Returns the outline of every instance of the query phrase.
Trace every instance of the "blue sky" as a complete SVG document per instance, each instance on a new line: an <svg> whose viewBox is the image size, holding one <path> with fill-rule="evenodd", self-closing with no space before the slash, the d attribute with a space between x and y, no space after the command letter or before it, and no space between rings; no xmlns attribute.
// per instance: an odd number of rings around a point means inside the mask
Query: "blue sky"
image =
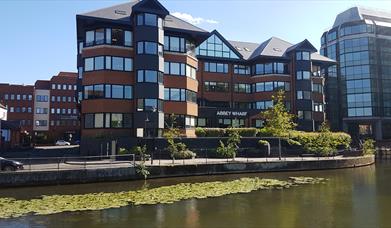
<svg viewBox="0 0 391 228"><path fill-rule="evenodd" d="M0 83L32 84L38 79L47 79L61 71L76 71L76 14L90 11L125 2L116 0L107 1L77 0L45 0L41 1L4 0L0 2L0 51L1 55L0 62ZM336 15L348 8L357 5L391 11L391 1L333 1L329 0L319 1L293 1L235 0L161 0L162 4L172 13L177 13L193 21L198 26L210 31L216 29L229 40L247 41L260 43L273 36L279 37L292 43L297 43L306 38L319 50L319 42L321 34L332 25Z"/></svg>

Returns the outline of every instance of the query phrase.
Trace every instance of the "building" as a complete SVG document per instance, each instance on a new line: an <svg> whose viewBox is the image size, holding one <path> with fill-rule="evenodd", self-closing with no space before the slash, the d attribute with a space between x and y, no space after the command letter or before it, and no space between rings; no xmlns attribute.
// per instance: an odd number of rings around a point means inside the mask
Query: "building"
<svg viewBox="0 0 391 228"><path fill-rule="evenodd" d="M363 136L372 136L378 140L391 138L391 13L358 7L353 7L339 14L336 18L332 28L324 33L321 38L321 54L337 61L338 64L329 68L325 71L326 77L326 106L327 118L330 122L333 129L346 131L356 138Z"/></svg>
<svg viewBox="0 0 391 228"><path fill-rule="evenodd" d="M163 129L172 122L171 114L176 116L174 123L186 137L193 137L195 126L210 127L240 127L261 126L263 121L259 116L259 112L273 105L272 96L279 89L286 90L286 106L293 113L297 114L300 129L313 131L324 121L324 96L323 91L324 79L320 69L335 65L335 61L316 53L316 49L307 39L295 44L273 37L261 44L227 40L217 31L208 32L173 16L157 0L142 0L123 4L77 15L77 31L79 87L79 99L81 103L81 127L82 143L84 138L108 138L112 139L157 136L161 136Z"/></svg>
<svg viewBox="0 0 391 228"><path fill-rule="evenodd" d="M0 102L4 104L8 110L8 120L17 126L21 128L21 144L27 146L31 143L44 144L50 144L59 139L72 140L78 140L80 136L79 112L78 111L76 95L77 83L77 74L68 72L60 72L57 76L53 76L50 80L37 80L34 85L20 85L0 84Z"/></svg>

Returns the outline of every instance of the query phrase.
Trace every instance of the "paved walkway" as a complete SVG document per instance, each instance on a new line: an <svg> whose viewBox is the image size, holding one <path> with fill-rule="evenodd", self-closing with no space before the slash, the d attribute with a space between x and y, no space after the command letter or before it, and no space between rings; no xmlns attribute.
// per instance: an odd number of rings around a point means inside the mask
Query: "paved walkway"
<svg viewBox="0 0 391 228"><path fill-rule="evenodd" d="M230 159L204 158L186 159L178 159L174 161L170 159L160 160L146 161L145 164L147 166L159 166L192 165L211 164L234 163L262 162L280 162L301 161L334 160L349 159L349 157L336 156L334 157L285 157L280 159L278 158L248 158L238 157L234 160ZM70 170L116 168L134 167L133 161L119 161L108 159L104 160L94 161L69 161L65 163L63 162L58 163L54 162L41 164L33 164L29 165L26 161L24 166L24 170L16 171L19 172L46 171ZM134 162L137 164L142 163L139 161Z"/></svg>

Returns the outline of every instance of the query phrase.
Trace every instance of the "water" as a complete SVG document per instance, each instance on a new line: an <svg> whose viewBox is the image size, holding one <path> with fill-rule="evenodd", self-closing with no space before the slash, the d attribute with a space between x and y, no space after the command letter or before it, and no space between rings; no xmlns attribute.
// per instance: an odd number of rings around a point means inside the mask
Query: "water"
<svg viewBox="0 0 391 228"><path fill-rule="evenodd" d="M187 200L168 205L138 206L129 206L116 209L110 209L99 211L69 212L45 216L29 216L13 219L0 220L0 227L89 227L188 227L192 228L203 227L296 227L300 228L329 227L391 227L391 166L391 162L381 162L372 166L353 169L285 173L287 172L275 173L229 175L149 180L147 184L151 187L175 184L181 182L199 182L219 180L230 180L242 177L259 177L285 179L290 176L304 176L323 177L331 179L325 184L300 186L289 189L259 191L243 194L235 194L221 197L198 200ZM41 195L60 194L75 194L95 192L113 192L138 189L144 185L144 181L120 182L93 184L9 189L0 190L0 197L15 197L19 199L33 198Z"/></svg>

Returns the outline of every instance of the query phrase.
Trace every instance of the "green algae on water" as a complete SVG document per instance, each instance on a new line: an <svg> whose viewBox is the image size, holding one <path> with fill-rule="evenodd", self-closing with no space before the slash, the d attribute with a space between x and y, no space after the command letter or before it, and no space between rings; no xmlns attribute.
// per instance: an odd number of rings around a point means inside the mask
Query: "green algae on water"
<svg viewBox="0 0 391 228"><path fill-rule="evenodd" d="M23 200L19 200L12 198L0 198L0 218L12 218L24 216L31 214L38 215L46 215L64 212L95 210L100 210L112 208L117 208L130 205L141 205L170 204L179 201L193 198L200 199L211 197L216 197L238 193L247 193L258 190L273 189L283 189L302 184L315 184L325 182L324 178L300 177L290 177L288 181L272 179L263 179L255 177L256 178L243 178L235 180L221 182L221 181L197 183L182 183L169 186L165 186L149 189L144 189L136 191L126 191L111 193L94 193L78 195L59 195L43 196L37 199Z"/></svg>

